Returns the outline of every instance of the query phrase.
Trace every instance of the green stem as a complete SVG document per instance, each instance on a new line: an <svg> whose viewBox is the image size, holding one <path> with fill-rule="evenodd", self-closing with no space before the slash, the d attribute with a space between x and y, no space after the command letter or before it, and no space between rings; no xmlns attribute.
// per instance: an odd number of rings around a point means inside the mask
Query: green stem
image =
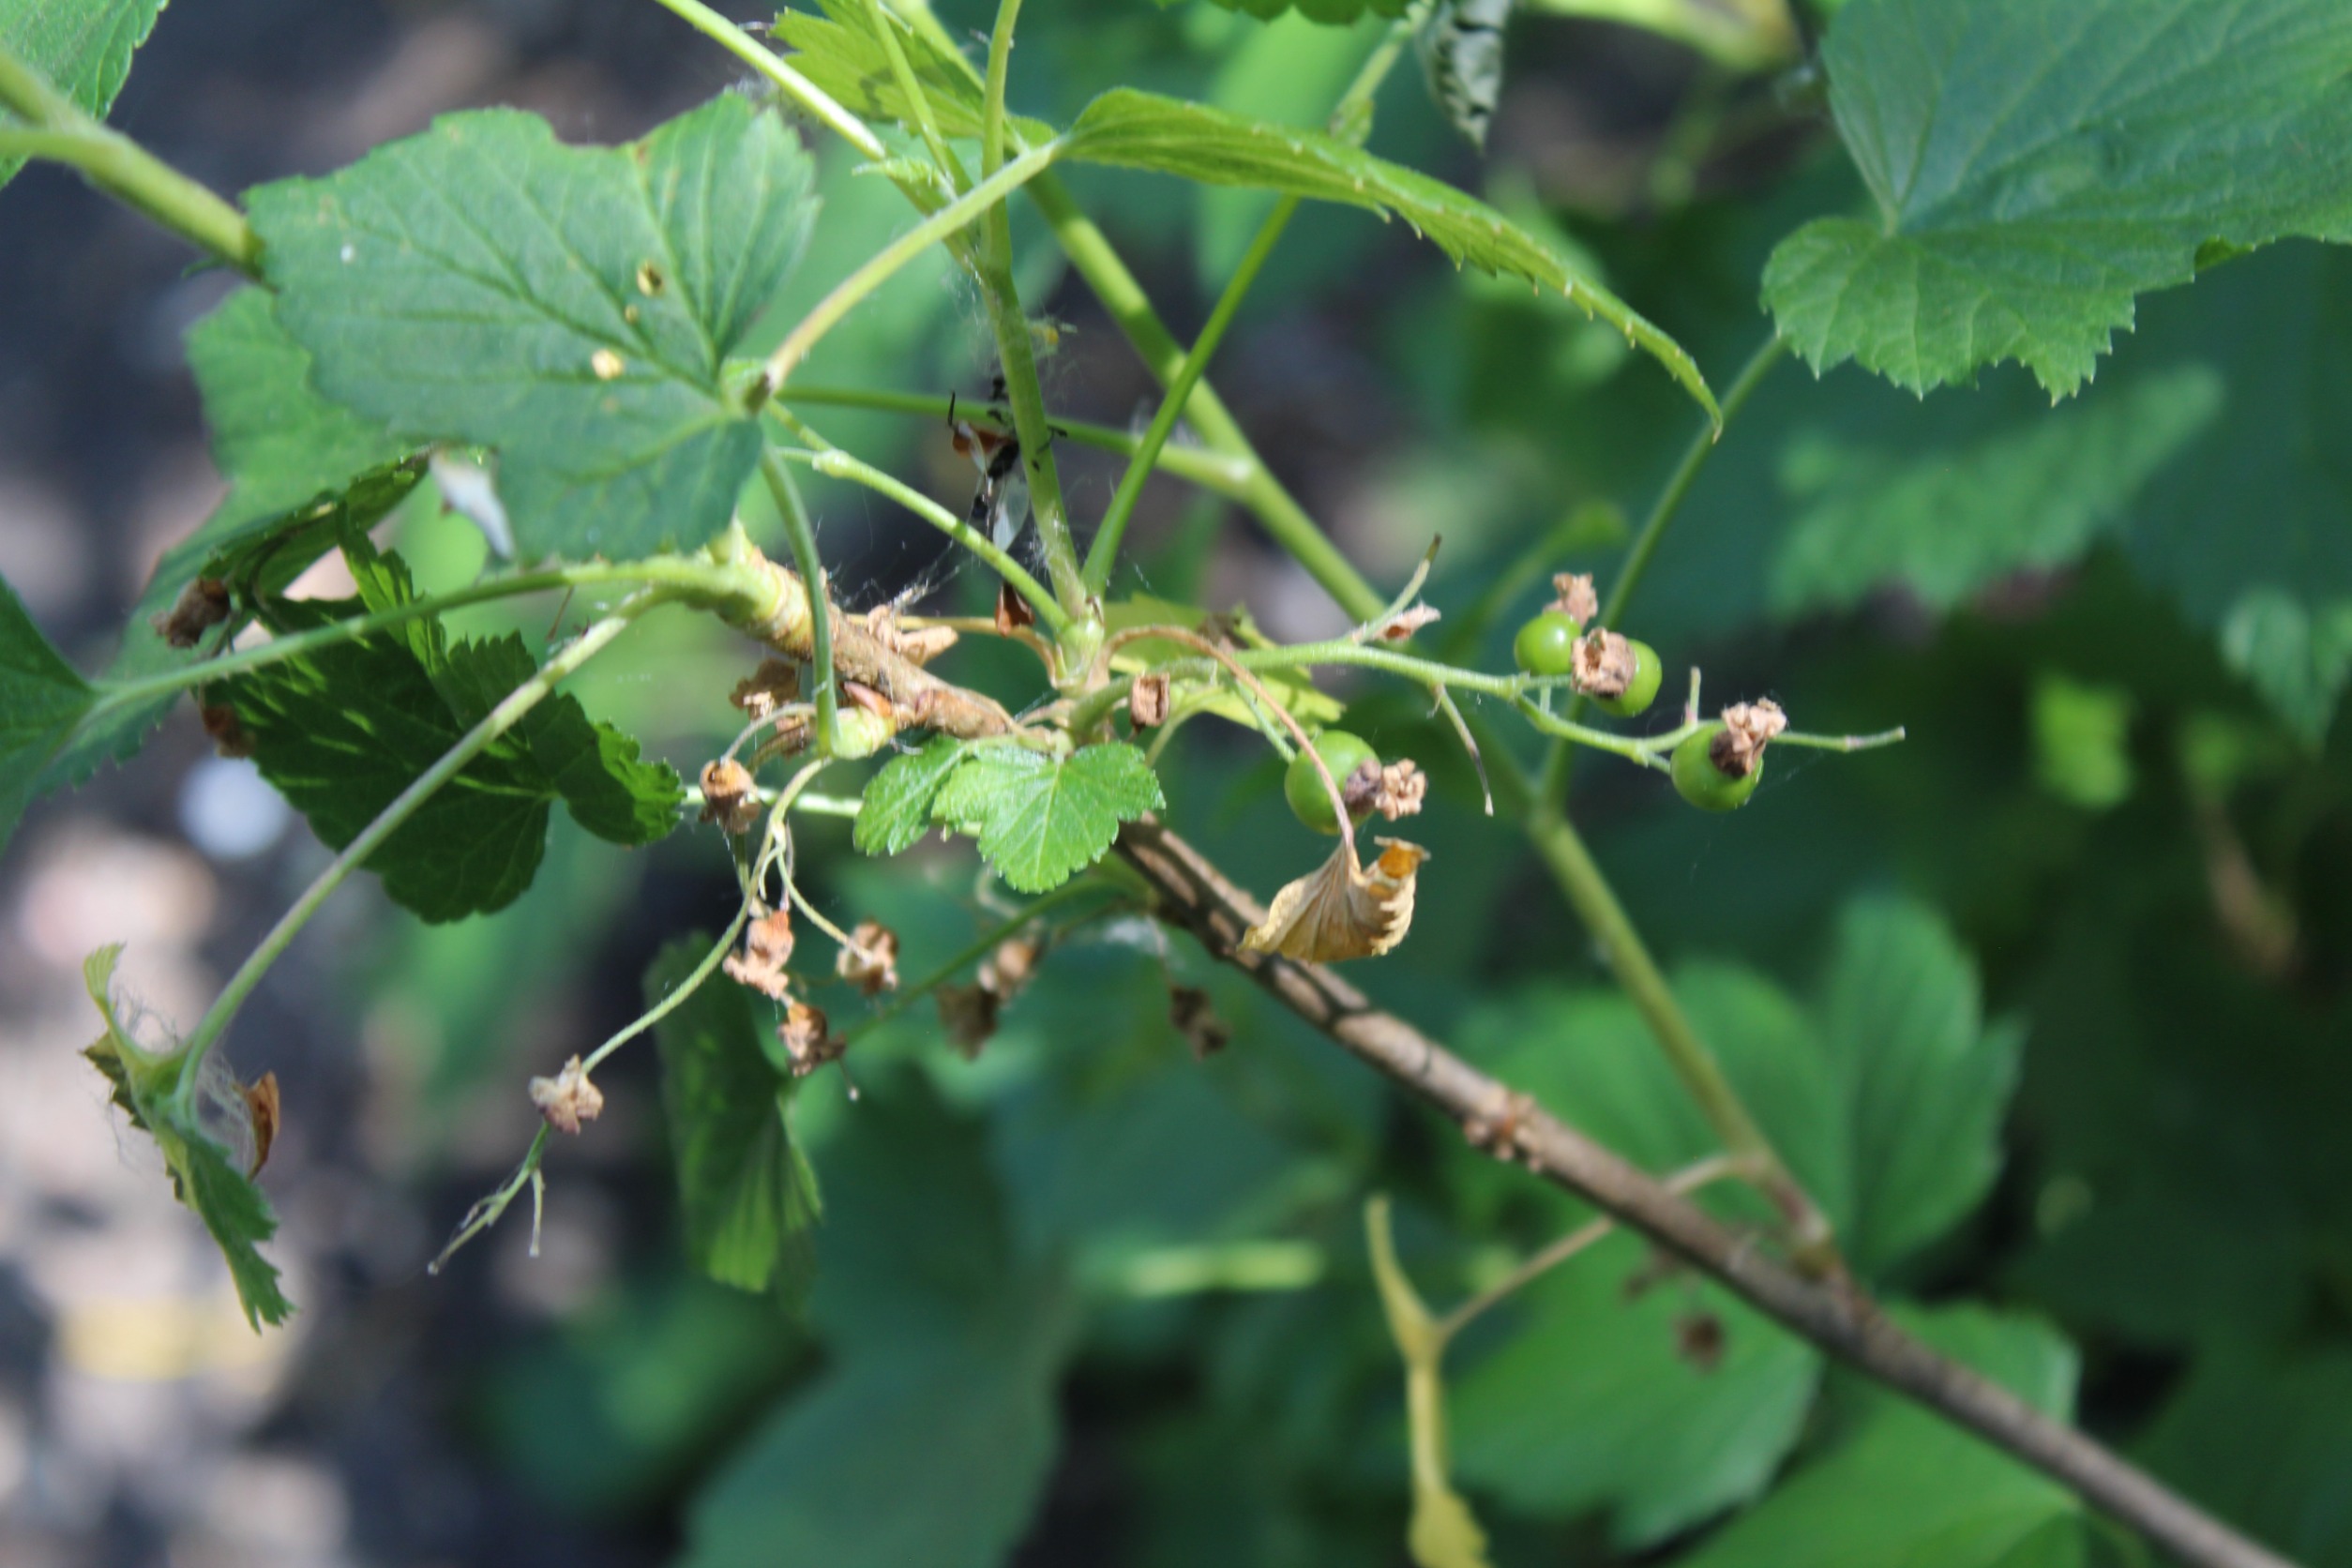
<svg viewBox="0 0 2352 1568"><path fill-rule="evenodd" d="M341 851L278 922L227 984L187 1041L189 1067L181 1079L181 1094L192 1095L198 1077L194 1070L228 1026L249 994L328 897L429 799L545 698L564 680L616 639L640 615L675 595L673 589L655 588L635 596L586 630L498 703L490 713L404 790Z"/></svg>
<svg viewBox="0 0 2352 1568"><path fill-rule="evenodd" d="M953 189L959 194L970 183L961 163L941 135L928 98L918 82L898 38L897 23L881 0L865 0L868 17L883 49L896 83L908 101L923 141ZM983 173L994 173L992 166Z"/></svg>
<svg viewBox="0 0 2352 1568"><path fill-rule="evenodd" d="M778 392L776 400L789 405L830 406L943 418L952 411L993 421L1010 430L1012 414L994 405L932 395L811 386L793 383ZM1188 482L1238 500L1257 470L1253 461L1190 446L1165 446L1157 455L1156 467ZM1130 458L1141 447L1141 440L1129 430L1055 416L1050 418L1055 437Z"/></svg>
<svg viewBox="0 0 2352 1568"><path fill-rule="evenodd" d="M1126 469L1093 542L1084 566L1088 589L1098 595L1107 589L1125 530L1155 462L1226 332L1300 204L1298 197L1283 197L1265 219L1220 296L1208 320L1171 379L1152 423Z"/></svg>
<svg viewBox="0 0 2352 1568"><path fill-rule="evenodd" d="M250 671L336 643L361 638L414 619L435 616L472 605L527 594L596 585L661 583L700 594L725 593L738 585L731 569L689 558L655 557L626 564L589 563L493 580L301 632L276 637L261 644L130 681L96 683L101 693L84 724L109 710Z"/></svg>
<svg viewBox="0 0 2352 1568"><path fill-rule="evenodd" d="M866 124L731 22L697 0L656 0L761 73L805 110L872 159L881 160L888 157L888 148Z"/></svg>
<svg viewBox="0 0 2352 1568"><path fill-rule="evenodd" d="M762 451L761 472L785 525L796 567L809 593L816 734L822 753L830 754L837 741L836 721L837 699L835 687L831 626L833 600L811 523L794 483L773 449Z"/></svg>
<svg viewBox="0 0 2352 1568"><path fill-rule="evenodd" d="M213 191L183 174L90 115L23 61L0 48L0 103L25 118L34 128L28 132L0 132L0 157L11 154L42 158L75 167L94 185L249 276L260 278L261 242L239 211Z"/></svg>
<svg viewBox="0 0 2352 1568"><path fill-rule="evenodd" d="M1003 160L1005 131L1004 100L1009 67L1009 57L1021 0L1001 0L991 35L984 91L982 139L982 170L984 177L994 173ZM1009 253L998 259L1009 264Z"/></svg>
<svg viewBox="0 0 2352 1568"><path fill-rule="evenodd" d="M1031 602L1041 619L1058 632L1068 619L1051 594L1006 552L956 514L884 472L839 449L794 457L817 472L861 484L904 505L994 568Z"/></svg>
<svg viewBox="0 0 2352 1568"><path fill-rule="evenodd" d="M992 210L1000 210L1003 198L1044 171L1063 150L1059 138L1011 161L881 250L828 294L786 338L770 357L762 376L760 401L787 384L791 371L827 331L877 288L932 244L958 232ZM1028 348L1025 324L1019 336L1024 352ZM1042 400L1035 414L1042 426ZM1032 366L1031 391L1034 394L1034 373Z"/></svg>
<svg viewBox="0 0 2352 1568"><path fill-rule="evenodd" d="M1254 474L1238 495L1273 538L1324 588L1351 618L1362 621L1378 614L1385 602L1270 471L1206 379L1195 387L1183 415L1211 448L1250 461ZM1165 385L1180 372L1186 354L1155 313L1145 292L1097 226L1085 215L1056 176L1049 174L1032 181L1028 190L1075 269L1085 279L1153 375Z"/></svg>
<svg viewBox="0 0 2352 1568"><path fill-rule="evenodd" d="M591 1073L613 1051L657 1023L694 994L722 962L749 916L750 905L746 898L716 942L690 973L669 993L603 1042L582 1061L582 1073Z"/></svg>

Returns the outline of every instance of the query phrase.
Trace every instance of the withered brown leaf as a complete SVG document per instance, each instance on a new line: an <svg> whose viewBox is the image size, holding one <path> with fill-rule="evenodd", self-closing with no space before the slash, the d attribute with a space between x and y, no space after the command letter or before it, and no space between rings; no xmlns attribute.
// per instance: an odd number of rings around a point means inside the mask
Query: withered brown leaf
<svg viewBox="0 0 2352 1568"><path fill-rule="evenodd" d="M1315 871L1293 881L1276 894L1265 920L1245 933L1241 944L1245 951L1271 952L1303 962L1327 962L1383 955L1395 947L1407 934L1412 918L1418 867L1428 856L1424 848L1400 839L1377 838L1380 852L1368 871L1360 865L1351 840L1343 838L1329 859Z"/></svg>

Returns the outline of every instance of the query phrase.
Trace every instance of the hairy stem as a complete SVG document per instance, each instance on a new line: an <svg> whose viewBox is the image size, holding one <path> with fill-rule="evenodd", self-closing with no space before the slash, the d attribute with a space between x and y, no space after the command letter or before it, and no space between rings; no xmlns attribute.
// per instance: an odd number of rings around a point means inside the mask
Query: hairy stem
<svg viewBox="0 0 2352 1568"><path fill-rule="evenodd" d="M0 130L0 156L28 156L64 163L78 169L90 183L251 278L260 278L261 243L240 212L215 192L177 171L89 114L22 60L0 48L0 102L30 123L31 131Z"/></svg>
<svg viewBox="0 0 2352 1568"><path fill-rule="evenodd" d="M193 1070L224 1032L249 993L328 897L433 794L555 689L559 683L598 654L642 613L675 596L671 590L657 588L640 594L588 628L508 695L398 796L343 849L286 912L234 975L188 1037L189 1069L182 1078L182 1093L192 1094L198 1075Z"/></svg>
<svg viewBox="0 0 2352 1568"><path fill-rule="evenodd" d="M762 452L761 472L785 525L795 565L815 609L809 618L816 732L820 748L829 754L837 740L836 722L837 701L832 647L831 596L829 583L815 540L813 527L794 484L774 450Z"/></svg>
<svg viewBox="0 0 2352 1568"><path fill-rule="evenodd" d="M961 164L941 134L929 100L916 78L898 38L896 22L881 0L865 0L868 17L885 53L893 76L910 105L920 134L935 163L956 192L961 193L971 183ZM994 173L993 166L984 172Z"/></svg>
<svg viewBox="0 0 2352 1568"><path fill-rule="evenodd" d="M1240 968L1278 1001L1379 1072L1461 1124L1514 1113L1513 1152L1537 1174L1601 1209L1718 1281L1791 1332L2067 1486L2194 1568L2293 1568L2287 1560L2246 1538L2095 1441L1905 1333L1846 1276L1817 1277L1784 1264L1751 1236L1734 1229L1395 1017L1380 1011L1328 968L1240 949L1243 934L1264 916L1262 909L1180 838L1152 822L1123 827L1116 851L1158 895L1162 917L1194 933L1211 957Z"/></svg>
<svg viewBox="0 0 2352 1568"><path fill-rule="evenodd" d="M870 128L734 23L698 0L656 0L761 74L806 112L837 133L871 160L887 158L888 149Z"/></svg>

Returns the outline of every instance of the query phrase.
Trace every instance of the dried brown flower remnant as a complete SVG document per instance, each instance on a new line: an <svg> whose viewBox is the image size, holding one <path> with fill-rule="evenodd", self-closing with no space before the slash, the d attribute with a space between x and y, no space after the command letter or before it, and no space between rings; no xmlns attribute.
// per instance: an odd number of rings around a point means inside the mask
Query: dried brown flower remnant
<svg viewBox="0 0 2352 1568"><path fill-rule="evenodd" d="M1138 731L1159 727L1167 722L1170 708L1169 683L1166 673L1151 671L1137 675L1131 684L1128 701L1130 720Z"/></svg>
<svg viewBox="0 0 2352 1568"><path fill-rule="evenodd" d="M847 1042L831 1035L828 1018L822 1009L796 1000L788 1002L784 1018L777 1024L776 1034L795 1078L806 1077L840 1058L847 1049Z"/></svg>
<svg viewBox="0 0 2352 1568"><path fill-rule="evenodd" d="M1368 757L1338 781L1342 799L1351 822L1359 822L1373 810L1380 791L1382 770L1378 757Z"/></svg>
<svg viewBox="0 0 2352 1568"><path fill-rule="evenodd" d="M1033 626L1035 621L1034 610L1009 582L1000 582L994 622L998 635L1010 637L1017 631Z"/></svg>
<svg viewBox="0 0 2352 1568"><path fill-rule="evenodd" d="M1399 642L1410 641L1421 628L1440 619L1442 613L1433 607L1417 603L1403 611L1381 626L1378 635L1381 641Z"/></svg>
<svg viewBox="0 0 2352 1568"><path fill-rule="evenodd" d="M730 759L708 762L702 770L700 780L704 801L700 820L719 824L726 833L737 835L748 832L760 822L761 807L751 774L739 763Z"/></svg>
<svg viewBox="0 0 2352 1568"><path fill-rule="evenodd" d="M980 966L976 975L979 984L993 992L1001 1001L1009 1002L1024 988L1034 973L1040 952L1039 943L1025 937L1014 936L1003 941Z"/></svg>
<svg viewBox="0 0 2352 1568"><path fill-rule="evenodd" d="M1673 1324L1677 1355L1701 1373L1713 1372L1720 1364L1726 1346L1726 1333L1721 1318L1711 1312L1699 1311L1678 1316Z"/></svg>
<svg viewBox="0 0 2352 1568"><path fill-rule="evenodd" d="M279 1085L274 1071L265 1071L260 1079L251 1084L239 1084L238 1090L246 1107L253 1140L253 1153L248 1172L249 1178L258 1174L266 1163L280 1123L280 1104Z"/></svg>
<svg viewBox="0 0 2352 1568"><path fill-rule="evenodd" d="M1753 703L1735 704L1724 710L1720 716L1724 727L1709 743L1709 755L1719 770L1730 778L1745 778L1758 764L1768 742L1787 729L1788 720L1780 706L1765 698Z"/></svg>
<svg viewBox="0 0 2352 1568"><path fill-rule="evenodd" d="M770 658L762 661L755 672L738 683L731 694L731 702L755 720L768 718L779 708L797 700L800 692L799 668L796 664L783 659Z"/></svg>
<svg viewBox="0 0 2352 1568"><path fill-rule="evenodd" d="M196 647L204 632L227 620L233 604L227 583L215 578L198 577L183 589L171 609L150 618L150 626L175 650Z"/></svg>
<svg viewBox="0 0 2352 1568"><path fill-rule="evenodd" d="M1381 769L1378 788L1372 798L1372 807L1390 822L1419 812L1423 807L1427 789L1427 778L1410 759L1402 759Z"/></svg>
<svg viewBox="0 0 2352 1568"><path fill-rule="evenodd" d="M1616 698L1625 693L1636 671L1636 661L1629 640L1616 633L1596 628L1576 641L1572 657L1571 681L1577 691L1598 698Z"/></svg>
<svg viewBox="0 0 2352 1568"><path fill-rule="evenodd" d="M896 965L899 941L895 932L879 921L869 918L861 922L852 932L850 944L839 949L836 962L837 973L870 998L884 989L896 989L899 982Z"/></svg>
<svg viewBox="0 0 2352 1568"><path fill-rule="evenodd" d="M244 759L253 755L254 744L249 732L245 731L234 708L228 704L200 704L200 717L206 733L213 741L217 754L225 759Z"/></svg>
<svg viewBox="0 0 2352 1568"><path fill-rule="evenodd" d="M1223 1051L1232 1040L1232 1027L1216 1012L1209 993L1201 988L1170 985L1168 1021L1185 1040L1197 1061Z"/></svg>
<svg viewBox="0 0 2352 1568"><path fill-rule="evenodd" d="M976 984L942 985L933 993L939 1015L952 1048L966 1061L975 1060L998 1028L1003 999L987 985Z"/></svg>
<svg viewBox="0 0 2352 1568"><path fill-rule="evenodd" d="M1546 608L1565 614L1582 626L1589 626L1598 617L1600 607L1592 578L1590 574L1561 573L1554 575L1552 581L1556 597Z"/></svg>
<svg viewBox="0 0 2352 1568"><path fill-rule="evenodd" d="M1290 882L1278 892L1264 921L1245 933L1241 944L1245 951L1271 952L1303 962L1325 962L1386 954L1405 938L1412 917L1417 869L1428 855L1420 846L1389 837L1376 840L1382 850L1368 872L1357 861L1351 840L1345 837L1320 868Z"/></svg>
<svg viewBox="0 0 2352 1568"><path fill-rule="evenodd" d="M785 970L796 942L792 929L789 908L778 908L750 922L746 931L744 951L740 954L730 953L722 961L722 972L730 978L776 1001L787 1001L790 979Z"/></svg>
<svg viewBox="0 0 2352 1568"><path fill-rule="evenodd" d="M580 1056L572 1056L555 1078L535 1077L528 1081L529 1096L550 1126L565 1134L578 1135L582 1123L597 1119L605 1100L600 1091L590 1081Z"/></svg>

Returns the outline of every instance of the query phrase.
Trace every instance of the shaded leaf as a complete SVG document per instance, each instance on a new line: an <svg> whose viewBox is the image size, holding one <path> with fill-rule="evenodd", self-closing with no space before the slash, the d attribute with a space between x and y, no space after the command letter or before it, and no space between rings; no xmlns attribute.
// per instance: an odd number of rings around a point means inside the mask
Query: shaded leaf
<svg viewBox="0 0 2352 1568"><path fill-rule="evenodd" d="M2340 1504L2352 1491L2352 1356L2340 1349L2292 1356L2266 1356L2231 1347L2200 1360L2184 1386L2159 1418L2138 1457L2158 1474L2183 1487L2199 1501L2307 1568L2339 1568L2352 1561L2352 1515Z"/></svg>
<svg viewBox="0 0 2352 1568"><path fill-rule="evenodd" d="M716 981L705 984L656 1025L667 1113L690 1257L696 1267L721 1283L758 1292L774 1285L790 1300L803 1296L815 1270L810 1232L820 1214L814 1176L792 1137L787 1117L791 1084L773 1068L761 1048L749 991L738 986ZM646 972L646 1005L657 1004L686 980L709 951L708 939L691 936L667 945Z"/></svg>
<svg viewBox="0 0 2352 1568"><path fill-rule="evenodd" d="M866 785L852 837L858 850L868 854L897 854L912 846L932 824L932 806L948 776L965 758L967 744L953 736L937 733L920 750L893 757Z"/></svg>
<svg viewBox="0 0 2352 1568"><path fill-rule="evenodd" d="M1856 1209L1846 1237L1847 1255L1865 1275L1880 1272L1943 1232L1975 1208L1989 1189L2000 1165L1999 1128L2016 1078L2021 1040L2015 1029L1983 1026L1975 966L1934 912L1907 901L1875 897L1851 903L1842 914L1821 1007L1822 1039L1846 1088Z"/></svg>
<svg viewBox="0 0 2352 1568"><path fill-rule="evenodd" d="M35 793L43 771L96 701L98 694L56 651L35 626L11 586L0 580L0 847L4 847Z"/></svg>
<svg viewBox="0 0 2352 1568"><path fill-rule="evenodd" d="M875 24L876 11L852 0L819 0L822 16L787 9L777 15L773 35L792 49L794 68L861 118L913 124L912 111L899 88ZM940 53L921 32L899 23L898 42L928 99L935 123L947 137L977 138L983 129L984 99L980 79L969 63ZM1054 128L1036 121L1007 115L1013 133L1033 144L1051 140Z"/></svg>
<svg viewBox="0 0 2352 1568"><path fill-rule="evenodd" d="M1764 294L1784 333L1818 370L1851 357L1913 391L1967 381L1981 366L2014 359L2056 397L2071 394L2088 379L2115 331L2132 327L2136 294L2190 281L2207 247L2243 249L2291 235L2352 238L2352 98L2340 85L2352 62L2352 11L2331 0L2079 0L2056 13L2042 0L1859 0L1841 10L1823 53L1837 126L1878 208L1875 219L1828 219L1806 224L1772 253Z"/></svg>
<svg viewBox="0 0 2352 1568"><path fill-rule="evenodd" d="M1842 1442L1800 1470L1757 1505L1681 1560L1690 1568L1781 1568L1799 1561L1812 1568L1879 1568L1898 1561L1909 1568L2066 1568L2082 1560L2081 1503L2063 1487L1897 1395L1872 1389L1856 1395L1862 1412ZM2071 1405L2075 1364L2071 1349L2055 1333L2030 1320L2000 1318L1976 1307L1927 1313L1897 1310L1896 1319L1939 1349L2001 1382L2046 1411L2063 1418Z"/></svg>
<svg viewBox="0 0 2352 1568"><path fill-rule="evenodd" d="M103 120L127 78L134 52L146 39L165 0L14 0L0 10L0 49L32 68L91 115ZM0 154L0 186L5 186L23 166L23 158ZM0 108L0 128L18 122L8 110Z"/></svg>
<svg viewBox="0 0 2352 1568"><path fill-rule="evenodd" d="M1459 264L1526 281L1537 289L1564 294L1589 312L1606 320L1653 356L1714 416L1716 404L1695 363L1673 340L1606 291L1571 273L1563 261L1491 207L1449 186L1322 133L1265 123L1203 105L1121 87L1098 98L1080 114L1070 132L1064 158L1168 173L1207 185L1253 187L1308 199L1342 203L1401 218Z"/></svg>
<svg viewBox="0 0 2352 1568"><path fill-rule="evenodd" d="M1121 742L1083 746L1066 758L1053 758L1010 743L978 747L949 776L934 800L936 819L975 837L984 855L1011 887L1029 894L1048 891L1095 862L1109 846L1121 823L1165 806L1159 784L1140 751Z"/></svg>
<svg viewBox="0 0 2352 1568"><path fill-rule="evenodd" d="M780 120L726 94L623 149L562 146L536 117L505 110L443 116L429 132L384 146L337 175L261 187L249 198L283 324L315 358L314 382L328 396L415 440L451 439L500 448L498 485L520 554L628 557L700 543L723 528L760 449L758 428L721 384L720 367L796 260L811 216L809 162Z"/></svg>
<svg viewBox="0 0 2352 1568"><path fill-rule="evenodd" d="M183 1048L150 1053L133 1040L118 1021L111 988L120 946L109 946L91 955L84 964L85 985L104 1021L105 1033L84 1053L113 1086L113 1100L154 1141L166 1162L177 1198L200 1215L226 1260L249 1325L279 1324L294 1310L279 1287L279 1272L257 1249L276 1233L277 1222L265 1198L218 1139L201 1124L203 1089L188 1078L199 1068ZM232 1117L244 1114L241 1102L227 1106Z"/></svg>

